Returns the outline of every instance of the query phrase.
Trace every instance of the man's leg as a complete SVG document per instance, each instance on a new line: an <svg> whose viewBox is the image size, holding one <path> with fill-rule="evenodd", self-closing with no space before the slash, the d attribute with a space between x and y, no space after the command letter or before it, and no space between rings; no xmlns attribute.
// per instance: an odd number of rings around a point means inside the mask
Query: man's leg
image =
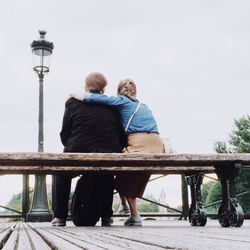
<svg viewBox="0 0 250 250"><path fill-rule="evenodd" d="M100 180L100 184L101 183L100 187L102 191L102 215L101 213L102 221L102 225L105 226L111 226L109 225L113 222L111 218L113 214L112 203L113 205L113 201L114 183L114 176L112 175L101 175L99 176Z"/></svg>
<svg viewBox="0 0 250 250"><path fill-rule="evenodd" d="M112 217L113 213L112 207L113 203L114 182L114 176L112 175L100 175L102 186L101 184L102 192L102 217Z"/></svg>
<svg viewBox="0 0 250 250"><path fill-rule="evenodd" d="M56 175L55 178L55 198L54 217L55 217L66 221L68 214L68 204L71 186L71 181L73 177L74 176L66 175Z"/></svg>

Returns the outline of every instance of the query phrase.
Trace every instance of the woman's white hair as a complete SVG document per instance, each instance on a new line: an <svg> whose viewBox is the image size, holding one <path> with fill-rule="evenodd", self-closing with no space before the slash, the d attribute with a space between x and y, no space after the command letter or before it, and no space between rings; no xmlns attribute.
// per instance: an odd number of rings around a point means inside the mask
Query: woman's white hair
<svg viewBox="0 0 250 250"><path fill-rule="evenodd" d="M134 81L130 79L123 79L125 80L121 80L118 86L117 93L119 95L123 95L128 97L132 99L136 99L137 89L136 91L136 86Z"/></svg>

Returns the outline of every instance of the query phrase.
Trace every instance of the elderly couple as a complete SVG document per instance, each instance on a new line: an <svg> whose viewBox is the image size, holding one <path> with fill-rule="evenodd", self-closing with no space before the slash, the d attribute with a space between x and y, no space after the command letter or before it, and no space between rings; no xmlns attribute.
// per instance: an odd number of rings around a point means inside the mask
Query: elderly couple
<svg viewBox="0 0 250 250"><path fill-rule="evenodd" d="M139 102L136 98L137 91L134 81L127 79L121 81L118 86L117 92L117 96L105 96L104 93L107 81L104 75L95 72L88 75L85 80L85 89L86 93L81 97L75 96L70 98L66 103L65 111L63 121L62 130L60 134L62 143L65 147L63 152L108 153L164 153L164 146L160 138L156 122L149 108L144 104ZM112 208L113 196L114 187L119 193L121 200L120 212L131 214L124 224L126 226L141 226L142 224L140 216L137 209L136 198L142 196L151 174L135 173L124 173L116 175L115 180L113 175L99 175L98 180L102 186L102 207L101 222L102 226L110 226L113 222L112 218L113 212ZM71 179L75 176L61 175L55 177L56 194L54 212L55 217L52 221L52 226L65 226L68 213L68 203L71 185Z"/></svg>

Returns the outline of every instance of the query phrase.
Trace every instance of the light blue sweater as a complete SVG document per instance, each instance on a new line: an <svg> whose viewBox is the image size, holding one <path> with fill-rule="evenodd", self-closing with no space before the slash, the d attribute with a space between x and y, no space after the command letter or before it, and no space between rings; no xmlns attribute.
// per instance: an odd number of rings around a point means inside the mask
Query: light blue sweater
<svg viewBox="0 0 250 250"><path fill-rule="evenodd" d="M128 122L131 116L137 108L138 101L133 101L125 96L107 96L99 94L91 93L84 96L84 101L90 103L96 103L113 106L118 109L120 116L123 128L125 129ZM150 109L146 105L141 103L139 110L137 112L133 118L127 130L127 134L131 133L146 132L152 132L159 133L156 122Z"/></svg>

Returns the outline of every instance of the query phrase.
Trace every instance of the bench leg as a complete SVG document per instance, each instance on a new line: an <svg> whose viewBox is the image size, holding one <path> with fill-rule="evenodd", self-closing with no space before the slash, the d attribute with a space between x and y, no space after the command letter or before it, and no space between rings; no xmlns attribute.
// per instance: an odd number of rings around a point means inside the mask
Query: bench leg
<svg viewBox="0 0 250 250"><path fill-rule="evenodd" d="M204 210L204 208L201 199L201 187L204 175L200 174L193 174L191 175L187 175L185 176L187 183L190 187L191 195L191 206L190 206L188 215L189 217L189 221L192 226L205 226L207 221L207 216Z"/></svg>
<svg viewBox="0 0 250 250"><path fill-rule="evenodd" d="M244 220L244 214L242 209L238 202L237 203L235 188L235 177L237 177L239 173L239 169L234 166L231 167L229 166L225 167L216 167L215 171L217 175L219 180L221 181L222 191L222 202L220 208L219 206L218 214L219 222L222 227L239 227L243 224Z"/></svg>

